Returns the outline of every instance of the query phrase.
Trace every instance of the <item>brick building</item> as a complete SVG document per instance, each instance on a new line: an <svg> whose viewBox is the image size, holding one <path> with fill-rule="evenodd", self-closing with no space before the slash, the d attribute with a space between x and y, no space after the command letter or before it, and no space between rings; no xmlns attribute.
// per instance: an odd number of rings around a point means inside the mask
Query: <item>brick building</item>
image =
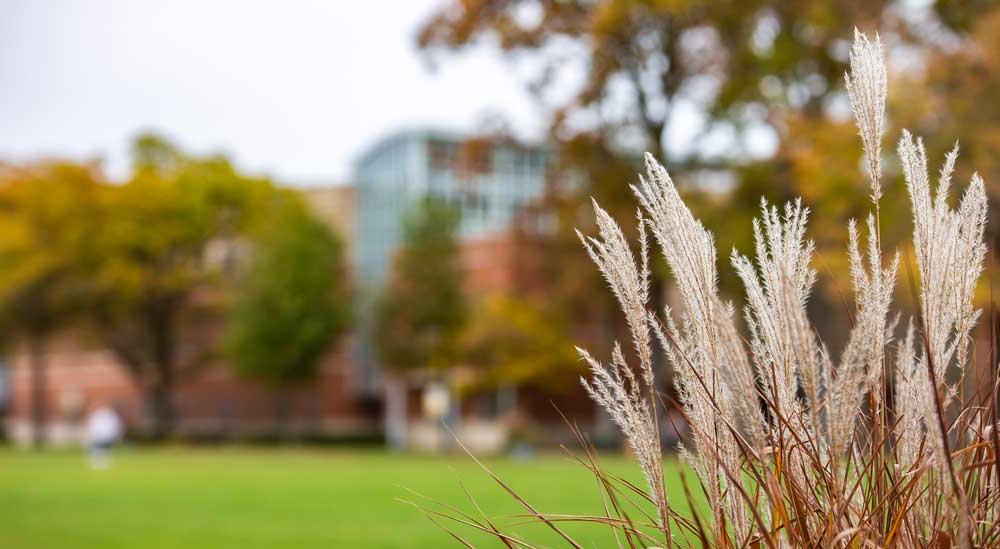
<svg viewBox="0 0 1000 549"><path fill-rule="evenodd" d="M353 185L303 189L302 193L315 212L345 239L359 295L358 329L324 358L318 382L294 391L289 397L288 430L302 435L332 437L378 437L382 430L384 388L376 361L365 343L368 297L377 294L400 236L400 221L414 203L429 195L457 204L462 214L460 233L467 288L476 295L515 290L512 270L513 244L509 229L518 209L542 196L547 159L546 150L505 141L467 149L461 137L439 132L419 131L396 134L372 146L357 162ZM106 402L118 407L130 429L141 430L148 422L141 388L134 384L113 354L83 332L58 333L46 346L45 396L49 440L70 442L78 437L81 421L89 407ZM237 378L224 362L214 362L178 382L174 398L177 432L184 436L211 438L264 436L275 431L275 396L259 384ZM0 404L4 405L6 433L15 440L30 440L31 379L24 350L15 348L0 371Z"/></svg>
<svg viewBox="0 0 1000 549"><path fill-rule="evenodd" d="M129 376L112 352L93 343L93 339L77 333L65 333L50 339L46 346L44 382L46 410L46 438L55 443L72 442L79 438L82 420L90 407L99 404L111 404L120 412L129 428L135 432L142 432L148 423L142 391ZM259 384L236 377L225 363L214 363L178 381L173 401L177 417L177 433L183 437L203 439L248 438L273 435L275 422L275 395ZM356 398L357 390L346 348L351 344L347 342L324 358L318 382L290 394L289 431L303 435L338 437L375 436L377 430L376 415L369 404ZM8 366L7 433L14 441L26 441L31 439L31 408L32 388L26 352L13 352Z"/></svg>

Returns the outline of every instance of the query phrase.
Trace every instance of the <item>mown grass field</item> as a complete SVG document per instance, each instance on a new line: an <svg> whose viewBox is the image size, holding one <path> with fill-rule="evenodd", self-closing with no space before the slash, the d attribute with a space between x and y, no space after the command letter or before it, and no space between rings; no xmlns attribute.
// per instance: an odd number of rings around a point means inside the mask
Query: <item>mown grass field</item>
<svg viewBox="0 0 1000 549"><path fill-rule="evenodd" d="M415 499L406 488L475 512L462 490L462 482L486 512L506 524L517 522L518 507L468 458L394 455L372 450L220 448L194 448L126 449L118 453L111 470L91 471L82 452L36 453L0 448L0 548L103 548L183 548L325 547L445 547L457 544L418 511L395 498ZM602 506L590 472L554 453L525 460L495 459L487 463L542 512L601 514ZM615 545L607 528L596 525L571 525L566 527L590 548ZM603 459L604 468L641 483L638 468L620 456ZM564 545L537 526L518 526L513 530L541 544ZM496 546L494 542L463 529L463 535L478 546ZM671 486L674 502L683 500L680 485Z"/></svg>

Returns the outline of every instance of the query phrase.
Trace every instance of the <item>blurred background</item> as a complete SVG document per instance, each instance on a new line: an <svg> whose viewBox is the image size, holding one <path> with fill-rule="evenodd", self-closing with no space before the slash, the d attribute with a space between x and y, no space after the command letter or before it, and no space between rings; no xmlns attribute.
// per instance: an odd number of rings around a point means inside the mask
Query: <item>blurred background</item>
<svg viewBox="0 0 1000 549"><path fill-rule="evenodd" d="M810 206L820 282L810 310L831 350L843 345L848 281L845 224L869 211L860 148L842 83L854 28L881 35L891 71L882 238L899 243L909 234L908 204L891 151L902 127L924 136L933 160L961 139L960 180L978 170L1000 200L1000 3L989 0L744 0L427 0L347 2L0 1L0 406L5 444L0 451L0 545L13 547L440 546L448 539L429 519L394 498L420 494L470 505L459 480L490 513L517 511L454 443L456 436L549 510L596 512L600 503L585 470L561 457L559 446L576 444L568 424L577 425L623 475L632 475L613 425L582 392L574 343L604 358L625 333L614 303L573 232L593 233L592 196L636 235L631 184L648 150L666 164L698 216L715 232L722 261L733 247L746 252L761 195L777 203L799 196ZM94 445L95 418L110 411L120 424L120 441L107 468L90 468L80 448ZM654 260L653 296L658 310L673 302L668 272ZM683 418L674 413L661 434L671 445L685 436ZM720 260L721 286L738 301L741 289ZM989 242L1000 247L1000 226L992 220ZM662 389L671 392L670 372L661 364Z"/></svg>

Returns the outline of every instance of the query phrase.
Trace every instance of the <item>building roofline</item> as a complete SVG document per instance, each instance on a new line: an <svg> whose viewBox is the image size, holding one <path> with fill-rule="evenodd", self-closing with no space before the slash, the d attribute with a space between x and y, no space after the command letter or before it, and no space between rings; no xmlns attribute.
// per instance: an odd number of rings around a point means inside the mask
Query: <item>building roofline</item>
<svg viewBox="0 0 1000 549"><path fill-rule="evenodd" d="M435 139L458 142L477 137L477 132L430 126L410 126L384 133L377 138L371 141L354 156L352 163L354 171L372 155L392 142L412 138L428 140ZM510 142L527 149L550 150L549 146L542 142L521 139L511 136Z"/></svg>

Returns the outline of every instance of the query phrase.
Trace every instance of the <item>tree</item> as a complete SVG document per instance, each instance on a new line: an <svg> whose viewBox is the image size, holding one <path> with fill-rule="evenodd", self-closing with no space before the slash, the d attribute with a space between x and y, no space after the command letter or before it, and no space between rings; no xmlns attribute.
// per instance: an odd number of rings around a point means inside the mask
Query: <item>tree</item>
<svg viewBox="0 0 1000 549"><path fill-rule="evenodd" d="M940 2L934 6L941 16L963 32L951 37L952 47L946 50L933 50L924 56L919 70L906 70L907 65L896 63L888 47L890 75L902 85L892 86L888 100L887 133L909 130L925 137L930 159L943 158L961 136L961 153L958 158L956 173L966 177L978 170L990 191L999 190L1000 166L995 156L996 132L1000 111L991 99L999 81L996 61L1000 48L996 32L1000 27L1000 10L988 3ZM839 277L848 273L847 259L840 250L844 240L838 229L844 219L862 219L865 214L864 204L850 198L864 182L863 170L858 169L857 132L850 120L831 117L820 120L810 120L791 112L783 117L779 128L783 145L769 162L770 169L762 169L757 175L741 175L742 187L754 186L762 190L777 183L790 191L789 196L801 196L813 211L810 233L816 242L822 272L829 270ZM889 153L895 144L886 142L885 147L886 184L881 208L883 241L890 246L907 240L906 223L910 216L905 186L895 158ZM736 223L744 227L747 221L729 212L719 212L707 221L714 226ZM988 240L995 249L1000 249L1000 226L993 220L988 227ZM992 206L999 206L996 192L990 192ZM821 285L820 289L832 294L839 290ZM728 202L737 202L749 193L742 193ZM899 57L906 61L911 60L908 53ZM720 249L727 249L727 242L720 242ZM734 230L721 233L739 234Z"/></svg>
<svg viewBox="0 0 1000 549"><path fill-rule="evenodd" d="M550 128L552 136L562 141L583 135L595 135L608 146L626 150L638 148L663 155L666 135L678 104L688 103L704 110L711 119L705 129L749 129L768 114L755 106L768 104L820 112L827 95L836 92L846 64L846 38L854 26L869 27L879 21L892 1L853 0L847 2L754 0L737 3L693 1L660 1L638 0L538 2L519 0L448 1L423 27L417 39L420 46L432 54L442 50L457 50L488 39L508 55L532 58L538 68L528 85L551 111ZM697 148L691 154L706 160L713 155ZM580 73L584 76L578 86L567 84Z"/></svg>
<svg viewBox="0 0 1000 549"><path fill-rule="evenodd" d="M459 336L466 320L466 303L462 288L462 272L456 232L460 216L456 209L436 199L428 198L420 202L404 222L402 240L388 281L375 306L374 316L373 345L383 366L393 375L387 386L387 432L390 443L397 447L402 444L405 431L405 387L400 378L417 369L439 370L452 366L457 356Z"/></svg>
<svg viewBox="0 0 1000 549"><path fill-rule="evenodd" d="M296 203L284 209L271 226L255 243L247 270L242 276L229 317L225 348L239 374L262 381L276 392L276 415L281 432L287 415L287 390L297 384L314 381L322 355L347 329L350 310L346 288L344 257L341 241L323 224L308 213L303 205Z"/></svg>
<svg viewBox="0 0 1000 549"><path fill-rule="evenodd" d="M548 115L548 136L556 155L550 178L551 193L524 221L521 266L535 269L522 277L541 282L535 290L578 318L598 326L606 342L619 319L608 301L599 296L600 279L579 274L586 271L573 228L587 229L590 197L597 199L615 218L630 218L634 208L624 181L634 181L642 151L653 151L679 178L678 188L716 228L721 250L751 245L742 228L757 214L760 195L778 201L797 195L802 186L818 187L812 180L799 178L811 149L818 150L831 138L816 129L845 102L840 86L848 60L849 38L854 27L879 30L889 41L910 46L909 53L935 52L942 39L966 32L990 2L938 2L913 18L903 11L924 9L892 0L831 2L825 0L724 2L643 0L562 1L495 0L447 1L422 27L417 43L432 60L484 43L495 45L506 56L532 72L526 84ZM844 161L837 172L821 174L838 198L837 214L851 215L860 209L842 191L863 185L860 172ZM666 299L664 264L655 262L651 296L660 309ZM551 231L533 232L535 216L556 220ZM673 129L690 131L682 146L668 146ZM837 136L857 143L849 124L839 124ZM740 292L734 277L727 275L720 281L725 291ZM836 163L848 158L825 153L821 156ZM838 239L839 233L826 232L818 240ZM635 228L626 225L626 237L634 238ZM837 149L856 158L853 147ZM564 181L580 181L581 185L560 185ZM705 185L705 181L721 181L723 185Z"/></svg>
<svg viewBox="0 0 1000 549"><path fill-rule="evenodd" d="M472 316L461 338L462 363L470 367L473 373L469 389L532 385L548 391L558 392L567 388L565 381L568 374L581 374L582 363L573 349L573 341L569 336L566 324L551 308L543 307L527 299L496 295L483 299L476 307L476 314Z"/></svg>
<svg viewBox="0 0 1000 549"><path fill-rule="evenodd" d="M588 274L573 228L587 229L591 196L617 218L630 217L634 207L623 181L633 181L641 166L641 152L652 151L676 172L692 174L733 168L763 154L753 147L757 135L773 136L772 113L792 109L820 117L830 96L839 92L838 85L847 64L847 38L855 25L867 27L879 20L890 0L831 3L823 0L726 2L630 0L539 2L512 0L479 0L470 2L448 1L421 29L417 43L433 59L484 41L497 45L504 54L537 69L526 83L548 115L548 131L556 159L551 171L551 192L535 214L556 219L555 230L544 234L522 231L524 256L519 265L538 269L523 278L544 281L538 291L578 318L599 327L600 341L617 339L612 332L620 324L612 303L602 296L600 278ZM701 128L683 149L667 149L669 131L692 125L680 116L687 112L705 118ZM749 220L756 211L758 189L752 189L750 202L725 204L726 216ZM659 310L665 303L665 268L656 262L651 295ZM683 180L679 187L690 196L694 187ZM569 179L583 182L575 187L558 184ZM634 227L626 227L626 236L635 237Z"/></svg>
<svg viewBox="0 0 1000 549"><path fill-rule="evenodd" d="M4 168L0 174L0 322L4 335L24 339L31 372L31 414L33 443L37 446L43 445L46 418L45 385L45 340L52 332L68 324L86 306L90 292L89 284L97 256L94 249L95 237L102 220L102 186L95 166L60 163L50 163L33 166Z"/></svg>
<svg viewBox="0 0 1000 549"><path fill-rule="evenodd" d="M104 337L138 387L145 393L154 437L164 437L172 432L175 418L172 395L178 380L193 374L217 352L211 326L218 321L221 294L217 283L234 268L249 233L281 196L269 181L240 175L224 157L192 158L157 136L141 136L133 146L135 173L127 183L115 188L110 205L114 213L102 229L100 243L103 260L96 279L100 305L95 314Z"/></svg>
<svg viewBox="0 0 1000 549"><path fill-rule="evenodd" d="M401 245L393 262L393 269L385 289L376 306L375 346L382 364L393 370L400 371L422 368L443 368L451 366L457 350L457 339L466 318L466 304L462 289L462 272L456 232L460 215L454 208L435 199L428 198L420 203L404 222Z"/></svg>
<svg viewBox="0 0 1000 549"><path fill-rule="evenodd" d="M928 137L928 147L932 152L942 154L953 147L957 138L961 137L961 153L958 160L959 173L970 174L977 171L987 184L992 212L1000 206L1000 161L995 153L1000 139L996 131L1000 120L1000 108L993 99L995 91L1000 83L999 63L1000 43L997 33L1000 28L1000 10L995 3L988 3L991 10L984 15L982 6L972 3L944 2L959 13L953 15L969 28L967 38L953 55L938 54L930 57L923 82L915 82L905 88L906 94L899 99L898 116L903 124ZM993 216L988 227L988 240L995 251L1000 251L1000 221ZM922 98L918 93L929 88ZM944 117L937 113L948 113Z"/></svg>

